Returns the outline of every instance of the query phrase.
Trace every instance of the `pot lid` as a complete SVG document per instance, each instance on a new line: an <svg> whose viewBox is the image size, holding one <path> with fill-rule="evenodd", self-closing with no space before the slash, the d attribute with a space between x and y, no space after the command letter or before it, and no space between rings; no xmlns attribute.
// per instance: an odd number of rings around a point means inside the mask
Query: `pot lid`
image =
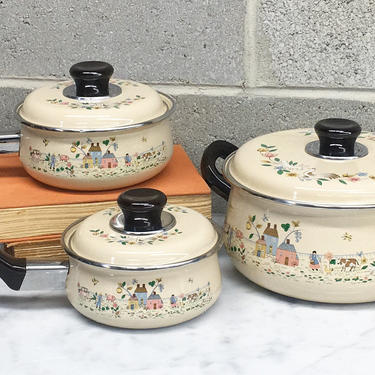
<svg viewBox="0 0 375 375"><path fill-rule="evenodd" d="M315 126L315 132L311 129L297 129L277 132L264 135L253 139L245 144L226 160L224 173L231 183L243 187L256 195L276 200L287 201L292 204L303 204L315 206L327 206L334 207L355 206L368 207L375 206L375 135L371 133L361 133L361 128L356 122L343 119L326 119L318 122Z"/></svg>
<svg viewBox="0 0 375 375"><path fill-rule="evenodd" d="M141 124L158 121L170 114L174 106L174 100L169 96L158 92L147 85L128 80L110 79L114 70L110 64L104 62L88 61L75 64L70 69L70 73L74 81L65 81L57 83L53 83L35 90L28 95L17 111L22 120L29 124L49 130L66 131L96 131L103 130L120 129L137 126Z"/></svg>
<svg viewBox="0 0 375 375"><path fill-rule="evenodd" d="M100 211L72 225L64 232L62 240L64 247L68 254L84 262L98 266L110 268L133 269L167 268L192 262L209 255L220 247L220 239L218 233L209 220L201 214L189 208L171 205L166 205L167 198L163 193L157 190L144 188L129 190L121 194L118 199L119 208L113 208Z"/></svg>

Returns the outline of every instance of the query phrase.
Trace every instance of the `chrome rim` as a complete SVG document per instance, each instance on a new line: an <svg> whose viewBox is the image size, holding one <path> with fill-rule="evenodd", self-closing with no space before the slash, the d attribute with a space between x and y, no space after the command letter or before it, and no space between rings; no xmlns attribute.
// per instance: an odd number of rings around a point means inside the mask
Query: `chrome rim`
<svg viewBox="0 0 375 375"><path fill-rule="evenodd" d="M261 193L246 186L241 183L233 177L229 170L229 165L236 152L232 152L225 160L223 170L223 175L226 181L232 185L240 188L250 194L257 197L266 199L277 203L284 204L292 206L297 206L313 208L336 209L375 209L375 204L373 203L366 204L360 205L342 205L321 203L317 203L301 201L297 201L280 198L273 196L268 195Z"/></svg>
<svg viewBox="0 0 375 375"><path fill-rule="evenodd" d="M95 267L115 270L136 271L148 271L180 267L198 262L215 254L221 247L223 243L220 227L211 221L211 222L214 227L218 237L216 242L213 247L206 252L196 257L179 262L159 265L145 266L136 266L116 265L95 261L78 255L71 247L71 240L74 233L74 228L86 218L81 218L67 227L63 233L61 239L61 245L66 253L73 258L81 262Z"/></svg>
<svg viewBox="0 0 375 375"><path fill-rule="evenodd" d="M23 103L20 103L16 108L16 116L21 123L26 126L37 129L62 133L90 133L105 132L127 130L148 126L155 124L165 119L171 115L175 111L176 107L176 100L171 96L167 94L157 91L162 97L168 99L163 101L168 109L164 114L156 118L149 120L145 122L115 127L100 128L96 129L80 129L58 128L50 127L32 123L25 120L20 116L19 112L21 108ZM170 103L169 105L168 100Z"/></svg>

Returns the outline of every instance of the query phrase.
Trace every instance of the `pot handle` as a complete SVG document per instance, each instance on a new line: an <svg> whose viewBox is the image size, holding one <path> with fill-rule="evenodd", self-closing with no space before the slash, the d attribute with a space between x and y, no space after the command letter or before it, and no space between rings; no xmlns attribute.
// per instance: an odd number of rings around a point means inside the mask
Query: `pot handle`
<svg viewBox="0 0 375 375"><path fill-rule="evenodd" d="M234 152L239 148L229 142L222 140L217 140L210 144L205 150L202 157L201 162L201 172L204 179L211 189L226 200L228 200L231 187L229 183L225 180L223 174L218 170L216 166L216 162L219 157L224 159Z"/></svg>
<svg viewBox="0 0 375 375"><path fill-rule="evenodd" d="M10 289L16 290L32 290L36 291L43 290L51 290L64 289L66 276L69 268L69 262L67 261L60 262L50 261L29 261L24 258L17 258L5 251L5 244L0 242L0 277Z"/></svg>
<svg viewBox="0 0 375 375"><path fill-rule="evenodd" d="M0 154L11 153L18 152L19 148L15 150L10 150L9 148L3 147L3 144L13 143L18 143L18 147L19 146L20 138L21 138L21 134L20 130L18 131L4 132L0 132Z"/></svg>
<svg viewBox="0 0 375 375"><path fill-rule="evenodd" d="M113 67L108 63L100 61L85 61L74 64L70 69L70 73L75 82L76 90L76 97L104 97L109 95L109 81L114 71Z"/></svg>

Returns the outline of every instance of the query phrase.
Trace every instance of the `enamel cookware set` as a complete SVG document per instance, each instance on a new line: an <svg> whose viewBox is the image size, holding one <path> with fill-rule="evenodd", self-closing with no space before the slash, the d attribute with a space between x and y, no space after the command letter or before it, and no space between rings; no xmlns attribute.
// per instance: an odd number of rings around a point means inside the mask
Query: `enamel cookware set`
<svg viewBox="0 0 375 375"><path fill-rule="evenodd" d="M293 297L314 301L337 303L369 302L375 300L375 254L372 237L375 208L375 169L372 156L375 152L375 134L361 134L361 127L353 121L341 119L324 119L315 124L315 129L297 129L268 134L252 139L239 148L226 141L215 141L204 150L201 165L202 175L213 190L228 201L224 231L220 230L201 214L184 207L168 205L164 193L153 189L132 189L120 194L117 207L107 209L73 223L62 235L62 245L69 258L67 262L38 262L14 258L0 248L0 277L13 290L37 290L47 288L66 288L67 297L75 309L87 317L103 324L127 328L153 328L173 325L196 317L214 304L220 293L221 279L217 253L223 242L236 268L250 280L270 290ZM60 188L78 190L103 190L130 186L150 178L160 172L171 158L173 147L169 118L175 107L174 99L143 84L127 80L110 79L114 69L107 63L90 61L73 65L69 71L74 81L61 82L37 89L27 96L17 110L21 125L20 133L0 135L0 142L19 142L20 159L26 171L37 180ZM216 167L218 158L225 159L222 171Z"/></svg>

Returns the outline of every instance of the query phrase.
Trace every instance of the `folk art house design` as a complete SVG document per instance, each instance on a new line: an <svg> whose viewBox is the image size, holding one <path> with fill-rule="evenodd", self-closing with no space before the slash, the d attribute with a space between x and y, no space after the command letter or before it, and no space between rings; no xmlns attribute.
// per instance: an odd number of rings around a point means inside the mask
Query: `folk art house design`
<svg viewBox="0 0 375 375"><path fill-rule="evenodd" d="M271 277L278 277L283 279L308 280L313 283L321 284L321 282L354 284L355 283L369 283L375 281L375 251L368 252L357 248L351 253L331 254L334 252L323 244L313 248L304 248L303 243L299 244L303 234L300 221L295 219L276 224L272 223L268 214L261 214L255 215L249 215L247 221L243 224L243 229L226 223L224 227L224 241L228 254L237 262L244 264L253 264L254 272L258 269L264 271ZM344 241L352 241L352 235L348 232L336 234Z"/></svg>
<svg viewBox="0 0 375 375"><path fill-rule="evenodd" d="M268 223L266 228L263 234L266 245L266 250L267 254L269 254L276 255L276 251L279 239L276 223L271 229L271 223Z"/></svg>
<svg viewBox="0 0 375 375"><path fill-rule="evenodd" d="M119 284L114 293L105 293L99 290L91 290L77 282L77 292L80 299L80 305L86 308L101 314L113 314L116 318L123 314L130 316L141 316L142 319L149 318L160 318L174 314L179 314L183 311L189 311L204 308L204 306L210 303L212 299L210 282L201 287L195 288L189 292L177 295L173 293L169 294L164 293L165 285L160 278L149 282L151 290L147 290L146 283L140 284L136 284L135 290L130 293L136 280L131 283L124 282ZM100 285L99 279L95 281ZM160 291L157 294L156 290Z"/></svg>
<svg viewBox="0 0 375 375"><path fill-rule="evenodd" d="M261 238L256 241L255 249L254 251L254 255L259 256L257 257L265 258L267 249L267 245L265 241L265 236L263 235L262 234Z"/></svg>
<svg viewBox="0 0 375 375"><path fill-rule="evenodd" d="M48 150L51 147L49 139L45 139L43 150L36 148L32 145L29 146L29 161L33 169L46 172L47 170L55 175L63 175L67 174L71 177L90 176L97 178L109 176L120 176L130 174L134 174L149 169L154 168L167 160L167 148L164 140L158 145L150 147L141 152L130 153L125 150L122 151L115 137L111 137L100 142L95 142L88 137L86 141L82 140L78 140L72 143L66 153L56 153Z"/></svg>
<svg viewBox="0 0 375 375"><path fill-rule="evenodd" d="M88 151L91 156L93 163L94 166L99 166L101 165L102 157L102 151L100 146L98 142L97 142L95 146L94 143L91 143L91 145Z"/></svg>
<svg viewBox="0 0 375 375"><path fill-rule="evenodd" d="M290 239L288 239L284 242L277 248L276 253L276 263L282 264L288 266L298 266L299 264L299 259L294 245L290 243Z"/></svg>
<svg viewBox="0 0 375 375"><path fill-rule="evenodd" d="M112 153L108 150L107 153L104 154L102 158L101 165L102 168L115 168L118 166L118 162L114 154Z"/></svg>
<svg viewBox="0 0 375 375"><path fill-rule="evenodd" d="M142 307L142 306L146 306L148 297L147 290L144 283L141 288L140 284L137 284L137 288L135 290L135 296L137 297L138 301L138 305Z"/></svg>

